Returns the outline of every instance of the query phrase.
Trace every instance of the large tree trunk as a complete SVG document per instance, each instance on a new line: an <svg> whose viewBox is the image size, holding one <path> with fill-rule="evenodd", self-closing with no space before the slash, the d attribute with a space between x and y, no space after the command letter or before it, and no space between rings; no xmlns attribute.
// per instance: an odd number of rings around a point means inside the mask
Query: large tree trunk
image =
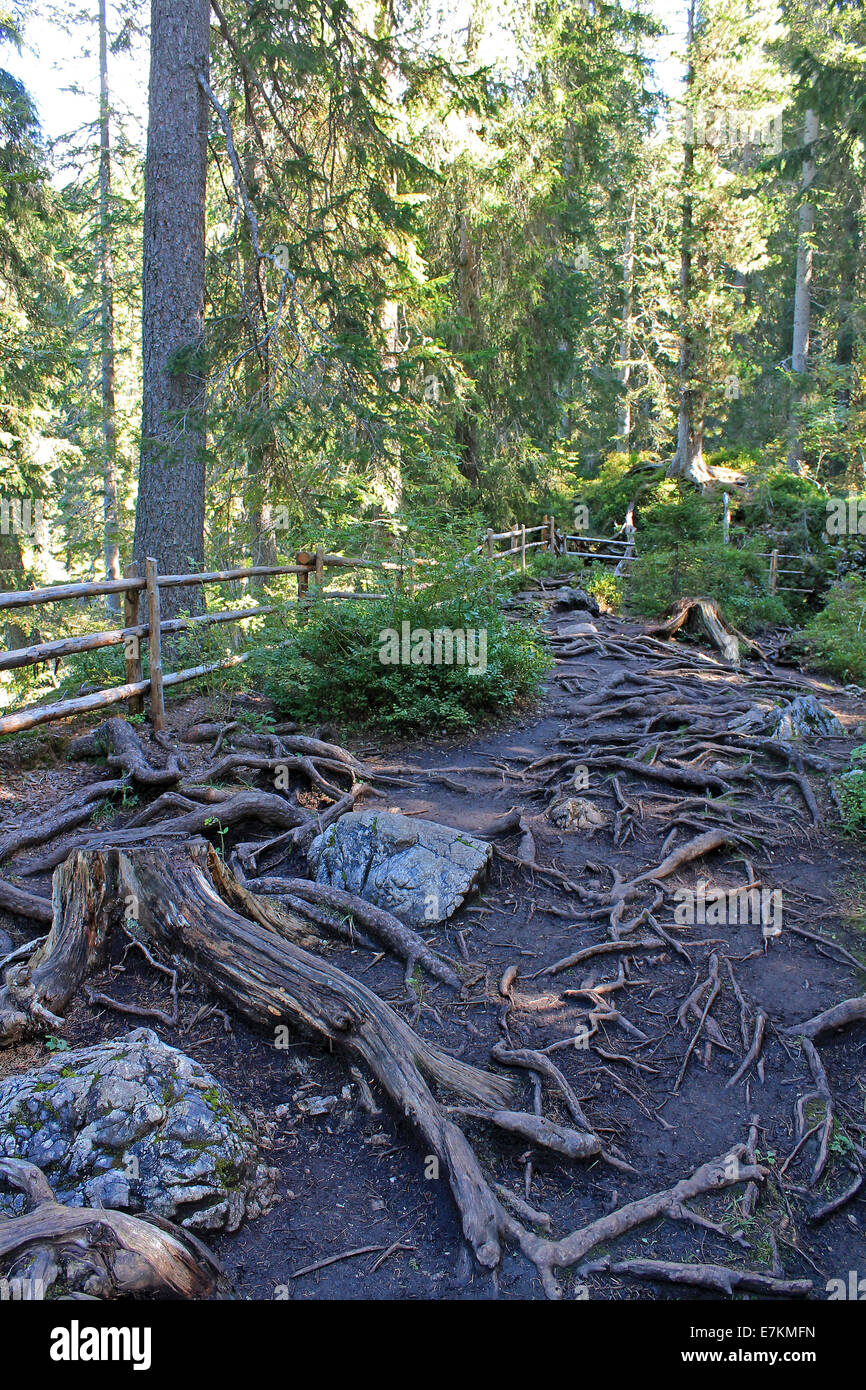
<svg viewBox="0 0 866 1390"><path fill-rule="evenodd" d="M620 343L620 379L622 387L619 412L618 435L625 450L629 449L631 432L630 361L632 341L634 286L634 242L636 223L636 193L631 196L629 215L626 227L622 262L623 284L622 331Z"/></svg>
<svg viewBox="0 0 866 1390"><path fill-rule="evenodd" d="M843 231L844 241L838 309L838 323L835 360L836 365L844 370L844 375L836 393L836 414L839 424L844 426L849 412L851 393L851 372L858 335L857 330L858 309L857 300L857 281L860 253L859 189L856 199L852 197L846 205L843 214Z"/></svg>
<svg viewBox="0 0 866 1390"><path fill-rule="evenodd" d="M813 266L812 235L814 227L814 205L808 200L808 191L815 177L816 168L811 152L818 135L818 116L812 109L806 111L804 121L804 146L806 153L802 174L802 195L800 207L792 345L792 371L801 379L808 371ZM790 440L787 465L792 471L800 472L804 456L798 421L799 393L796 389L789 422Z"/></svg>
<svg viewBox="0 0 866 1390"><path fill-rule="evenodd" d="M250 531L251 563L256 566L277 565L277 550L272 507L268 493L273 479L275 442L272 424L262 420L262 413L269 414L272 403L272 380L266 279L262 272L262 263L254 253L252 242L248 237L245 246L243 287L246 300L245 313L249 347L245 361L245 379L248 407L251 413L255 437L249 451L247 510ZM255 93L245 75L244 79L246 148L244 178L248 190L253 197L261 176L260 159L257 151ZM254 580L251 587L261 589L264 581Z"/></svg>
<svg viewBox="0 0 866 1390"><path fill-rule="evenodd" d="M676 452L668 470L669 475L682 477L702 486L711 476L703 460L704 394L695 383L696 347L690 324L694 230L693 184L695 157L695 148L691 137L687 136L684 146L680 268L680 308L679 403ZM698 0L690 0L687 43L688 61L686 84L688 97L694 86L694 55Z"/></svg>
<svg viewBox="0 0 866 1390"><path fill-rule="evenodd" d="M184 572L204 566L204 412L206 384L201 354L204 319L206 144L209 107L197 76L209 71L209 0L152 0L149 114L145 187L142 330L143 346L142 442L134 552L141 574L147 556L154 556L162 572ZM195 609L201 604L200 588L170 588L163 593L163 616L171 617L182 608Z"/></svg>
<svg viewBox="0 0 866 1390"><path fill-rule="evenodd" d="M108 86L106 0L99 0L100 142L99 191L101 326L100 356L101 360L103 470L103 542L105 578L112 581L120 578L118 534L119 527L117 486L115 384L114 294L114 276L111 240L111 163L109 90ZM117 617L120 612L120 598L115 594L108 596L108 610Z"/></svg>
<svg viewBox="0 0 866 1390"><path fill-rule="evenodd" d="M468 327L461 333L458 349L464 353L474 347L477 333L480 292L480 259L466 213L462 211L459 218L458 237L457 274L458 301L461 318ZM470 405L457 420L455 435L460 452L459 469L473 487L477 487L479 480L479 449L477 416Z"/></svg>

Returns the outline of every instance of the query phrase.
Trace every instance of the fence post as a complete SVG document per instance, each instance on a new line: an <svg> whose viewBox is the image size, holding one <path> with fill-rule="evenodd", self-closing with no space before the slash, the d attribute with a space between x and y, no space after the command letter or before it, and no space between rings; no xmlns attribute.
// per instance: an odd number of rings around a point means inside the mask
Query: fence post
<svg viewBox="0 0 866 1390"><path fill-rule="evenodd" d="M494 533L491 527L487 529L486 537L487 553L489 558L492 558L494 554L494 543L493 539Z"/></svg>
<svg viewBox="0 0 866 1390"><path fill-rule="evenodd" d="M770 560L770 570L769 581L771 594L776 592L778 572L778 560L779 552L775 548L771 553Z"/></svg>
<svg viewBox="0 0 866 1390"><path fill-rule="evenodd" d="M125 628L139 626L139 606L140 590L136 589L124 590L123 623ZM128 655L129 649L126 645L126 680L129 684L143 681L143 670L141 656L141 638L137 636L134 640L135 656ZM143 696L135 696L129 703L130 713L139 714L143 711ZM129 579L138 578L138 566L133 562L125 567L123 577ZM126 639L127 644L131 639Z"/></svg>
<svg viewBox="0 0 866 1390"><path fill-rule="evenodd" d="M156 559L149 556L146 560L145 575L147 602L147 617L149 629L149 667L151 720L154 732L161 732L165 725L165 716L161 645L160 618L160 600Z"/></svg>
<svg viewBox="0 0 866 1390"><path fill-rule="evenodd" d="M315 563L316 585L321 591L324 583L324 547L321 545L317 545L315 555Z"/></svg>
<svg viewBox="0 0 866 1390"><path fill-rule="evenodd" d="M728 492L723 492L723 544L729 544L730 519L730 500Z"/></svg>
<svg viewBox="0 0 866 1390"><path fill-rule="evenodd" d="M308 592L309 576L308 571L305 567L303 571L297 574L297 600L299 605L303 605L307 597ZM295 563L299 566L306 566L309 562L309 556L307 552L298 552L295 557Z"/></svg>
<svg viewBox="0 0 866 1390"><path fill-rule="evenodd" d="M526 566L526 527L523 523L520 528L521 532L521 570L525 572Z"/></svg>
<svg viewBox="0 0 866 1390"><path fill-rule="evenodd" d="M555 553L556 544L555 543L555 518L552 513L549 519L549 547L550 551Z"/></svg>

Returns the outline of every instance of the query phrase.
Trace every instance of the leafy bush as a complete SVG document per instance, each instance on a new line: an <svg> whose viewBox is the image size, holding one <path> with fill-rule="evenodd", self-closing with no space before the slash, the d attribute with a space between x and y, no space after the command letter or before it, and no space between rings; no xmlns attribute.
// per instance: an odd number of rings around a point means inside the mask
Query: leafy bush
<svg viewBox="0 0 866 1390"><path fill-rule="evenodd" d="M353 726L371 724L400 733L416 730L455 730L474 727L479 717L512 707L516 700L532 695L551 662L540 631L530 624L506 621L499 604L504 582L486 565L460 561L414 596L396 592L382 601L362 601L314 599L306 613L287 613L286 626L274 633L281 645L259 645L247 667L252 676L285 713L301 720L333 720ZM475 633L476 670L466 664L386 663L381 657L393 654L382 634L394 633L397 641L422 629L431 634L436 628ZM479 661L481 633L486 635L485 662Z"/></svg>
<svg viewBox="0 0 866 1390"><path fill-rule="evenodd" d="M597 562L592 565L584 586L587 592L597 600L602 610L617 613L622 607L626 580L616 576L612 568Z"/></svg>
<svg viewBox="0 0 866 1390"><path fill-rule="evenodd" d="M580 557L574 554L562 555L555 554L549 550L538 550L533 553L527 563L527 572L536 578L560 578L576 572L581 568L581 562Z"/></svg>
<svg viewBox="0 0 866 1390"><path fill-rule="evenodd" d="M802 640L815 666L847 682L866 683L866 581L858 577L850 577L831 587L825 607L808 622L802 631Z"/></svg>
<svg viewBox="0 0 866 1390"><path fill-rule="evenodd" d="M845 834L861 836L866 835L866 745L861 745L852 751L851 757L852 767L838 778L835 783L841 804L842 822Z"/></svg>
<svg viewBox="0 0 866 1390"><path fill-rule="evenodd" d="M706 596L715 599L727 620L743 632L755 632L766 626L791 621L782 596L769 592L766 563L753 552L714 542L704 542L673 549L640 554L633 564L629 603L636 611L650 617L663 617L670 613L679 599L685 596Z"/></svg>

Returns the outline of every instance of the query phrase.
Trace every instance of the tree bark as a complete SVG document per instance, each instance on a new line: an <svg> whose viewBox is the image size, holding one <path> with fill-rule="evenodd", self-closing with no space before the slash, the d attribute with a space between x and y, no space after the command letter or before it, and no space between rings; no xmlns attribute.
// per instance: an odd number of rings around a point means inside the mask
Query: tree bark
<svg viewBox="0 0 866 1390"><path fill-rule="evenodd" d="M149 112L145 189L142 328L143 350L142 439L134 553L141 574L148 556L155 557L161 572L186 572L204 566L205 418L206 376L202 358L205 280L206 139L210 107L197 78L209 72L209 0L152 0ZM166 592L164 617L171 618L182 608L197 609L201 603L200 589L181 587Z"/></svg>
<svg viewBox="0 0 866 1390"><path fill-rule="evenodd" d="M474 347L477 331L480 294L480 260L466 212L461 212L459 219L457 267L458 300L461 318L468 327L460 335L459 350L464 353ZM459 470L474 488L479 481L479 448L477 416L470 404L456 422L455 435L460 452Z"/></svg>
<svg viewBox="0 0 866 1390"><path fill-rule="evenodd" d="M275 448L273 428L270 422L262 420L262 415L270 412L272 405L272 387L270 341L267 335L267 286L260 261L254 252L250 237L245 242L243 286L246 302L244 308L249 344L245 365L245 382L254 440L249 447L248 508L252 564L256 566L276 565L277 553L273 514L268 492L272 482ZM246 150L244 164L244 177L248 191L252 194L258 186L261 175L261 162L257 149L257 118L254 89L244 74ZM266 580L256 578L250 586L259 590Z"/></svg>
<svg viewBox="0 0 866 1390"><path fill-rule="evenodd" d="M799 215L799 224L792 345L792 370L800 379L807 373L810 332L813 256L811 239L814 226L814 205L808 200L808 191L815 177L816 167L811 152L818 134L818 118L816 112L810 109L805 112L803 137L806 156L803 166L801 189L802 193ZM796 388L789 421L790 437L787 465L792 471L799 472L805 459L798 421L800 392Z"/></svg>
<svg viewBox="0 0 866 1390"><path fill-rule="evenodd" d="M694 211L692 185L694 177L695 147L692 138L687 135L684 145L680 270L680 308L679 403L676 452L668 471L671 476L683 477L701 486L711 477L703 458L704 402L703 393L695 383L696 353L694 338L690 324L694 230ZM694 56L696 27L698 18L698 0L690 0L687 41L688 63L686 80L687 96L692 92L695 80Z"/></svg>
<svg viewBox="0 0 866 1390"><path fill-rule="evenodd" d="M120 579L115 393L114 278L111 238L111 172L110 105L107 58L108 42L105 0L99 0L98 20L100 89L99 240L101 310L101 337L100 346L101 368L103 480L103 548L106 580ZM110 613L118 618L120 613L120 595L112 594L106 598Z"/></svg>
<svg viewBox="0 0 866 1390"><path fill-rule="evenodd" d="M861 246L859 211L859 188L856 200L853 196L844 208L842 223L844 241L838 311L838 323L835 360L836 366L845 370L836 393L836 418L842 427L846 422L850 406L852 384L850 370L853 364L858 335L857 328L858 311L857 298L857 283Z"/></svg>
<svg viewBox="0 0 866 1390"><path fill-rule="evenodd" d="M636 194L632 193L624 243L622 265L623 285L622 333L620 343L620 379L622 387L619 416L618 435L622 441L624 450L628 451L631 433L631 400L629 392L631 371L630 362L632 339L634 288L634 242L636 223Z"/></svg>

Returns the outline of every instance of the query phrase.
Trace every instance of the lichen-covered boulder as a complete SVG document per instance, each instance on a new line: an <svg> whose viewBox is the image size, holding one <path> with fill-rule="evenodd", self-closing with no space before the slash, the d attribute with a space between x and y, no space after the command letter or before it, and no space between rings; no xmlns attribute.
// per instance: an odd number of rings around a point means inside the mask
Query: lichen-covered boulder
<svg viewBox="0 0 866 1390"><path fill-rule="evenodd" d="M772 738L785 741L798 738L803 739L818 737L844 737L844 729L834 714L819 702L815 695L799 696L782 706L763 707L757 706L731 722L729 728L739 732L767 735Z"/></svg>
<svg viewBox="0 0 866 1390"><path fill-rule="evenodd" d="M448 919L482 880L492 856L492 846L468 834L437 823L372 809L346 814L313 841L307 854L319 882L351 892L391 912L409 926L431 925Z"/></svg>
<svg viewBox="0 0 866 1390"><path fill-rule="evenodd" d="M59 1201L69 1204L153 1213L198 1231L234 1230L246 1216L258 1216L273 1200L276 1171L263 1163L260 1141L247 1118L235 1108L213 1076L185 1054L164 1044L152 1030L141 1028L110 1042L58 1054L48 1065L0 1080L0 1156L29 1160L42 1168ZM0 1210L11 1214L23 1209L20 1197L0 1194Z"/></svg>

